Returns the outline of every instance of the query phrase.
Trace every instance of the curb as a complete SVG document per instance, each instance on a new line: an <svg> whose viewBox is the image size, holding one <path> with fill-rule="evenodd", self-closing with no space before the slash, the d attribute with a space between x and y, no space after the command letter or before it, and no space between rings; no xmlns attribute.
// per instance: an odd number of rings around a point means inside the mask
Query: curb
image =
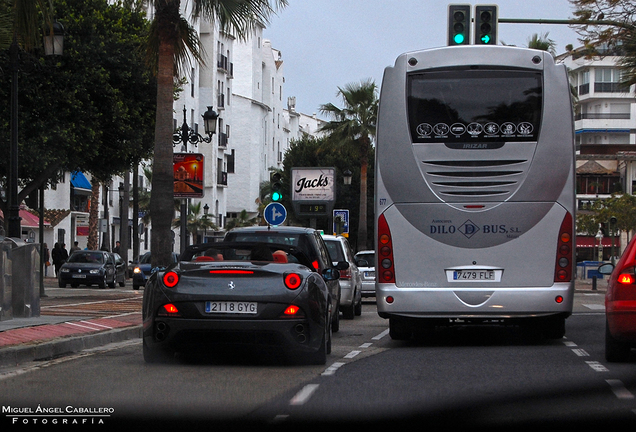
<svg viewBox="0 0 636 432"><path fill-rule="evenodd" d="M30 344L7 348L0 351L0 366L17 366L29 362L47 360L79 352L83 350L103 346L108 344L142 337L142 325L128 327L110 330L97 333L53 340L34 344Z"/></svg>

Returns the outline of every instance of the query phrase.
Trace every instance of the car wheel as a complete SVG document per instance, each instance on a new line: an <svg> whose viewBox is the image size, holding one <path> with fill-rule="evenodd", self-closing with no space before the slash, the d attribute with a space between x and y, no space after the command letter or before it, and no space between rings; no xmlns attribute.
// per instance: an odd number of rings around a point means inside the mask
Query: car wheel
<svg viewBox="0 0 636 432"><path fill-rule="evenodd" d="M58 283L59 288L66 288L66 283L64 283L60 281Z"/></svg>
<svg viewBox="0 0 636 432"><path fill-rule="evenodd" d="M104 275L103 280L98 283L98 287L101 289L103 289L105 288L107 284L106 279L106 275Z"/></svg>
<svg viewBox="0 0 636 432"><path fill-rule="evenodd" d="M356 316L361 316L362 312L362 296L359 290L358 293L358 299L355 306L355 310L354 312Z"/></svg>
<svg viewBox="0 0 636 432"><path fill-rule="evenodd" d="M624 362L628 361L630 353L630 345L620 341L616 339L611 335L607 321L606 322L605 347L605 357L607 361L612 362Z"/></svg>
<svg viewBox="0 0 636 432"><path fill-rule="evenodd" d="M332 332L336 333L337 332L339 331L339 316L340 312L338 308L336 308L336 312L333 317L332 320L331 326L332 328Z"/></svg>
<svg viewBox="0 0 636 432"><path fill-rule="evenodd" d="M408 340L411 338L413 331L412 326L406 321L393 318L389 318L389 334L392 340Z"/></svg>
<svg viewBox="0 0 636 432"><path fill-rule="evenodd" d="M119 282L119 286L121 287L125 287L125 280L123 280Z"/></svg>

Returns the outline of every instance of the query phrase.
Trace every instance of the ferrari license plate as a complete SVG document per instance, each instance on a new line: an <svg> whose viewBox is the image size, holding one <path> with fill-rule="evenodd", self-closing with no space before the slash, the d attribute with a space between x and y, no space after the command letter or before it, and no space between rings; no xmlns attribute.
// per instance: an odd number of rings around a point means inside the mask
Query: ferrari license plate
<svg viewBox="0 0 636 432"><path fill-rule="evenodd" d="M257 302L222 301L209 301L205 303L205 313L240 314L257 314Z"/></svg>

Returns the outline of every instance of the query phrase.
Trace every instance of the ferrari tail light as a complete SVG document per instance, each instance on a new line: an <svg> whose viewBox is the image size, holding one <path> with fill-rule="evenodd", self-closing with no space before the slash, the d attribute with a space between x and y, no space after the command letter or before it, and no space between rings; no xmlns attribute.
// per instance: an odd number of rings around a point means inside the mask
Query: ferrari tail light
<svg viewBox="0 0 636 432"><path fill-rule="evenodd" d="M300 287L302 283L302 276L296 273L286 273L284 276L284 282L286 287L291 290L294 290Z"/></svg>
<svg viewBox="0 0 636 432"><path fill-rule="evenodd" d="M170 303L171 304L166 304L162 306L159 310L157 314L159 316L180 316L180 314L178 309L175 305Z"/></svg>
<svg viewBox="0 0 636 432"><path fill-rule="evenodd" d="M291 305L287 307L284 312L285 315L293 315L297 314L300 309L298 306L294 305Z"/></svg>
<svg viewBox="0 0 636 432"><path fill-rule="evenodd" d="M164 274L162 279L165 286L172 288L177 285L179 281L179 277L177 273L173 271L169 271Z"/></svg>
<svg viewBox="0 0 636 432"><path fill-rule="evenodd" d="M554 282L568 282L572 280L573 255L574 251L573 244L573 225L572 214L567 212L563 220L559 231L556 255L555 273Z"/></svg>
<svg viewBox="0 0 636 432"><path fill-rule="evenodd" d="M392 240L391 233L384 214L382 214L378 219L378 262L376 276L381 283L395 283L395 275Z"/></svg>

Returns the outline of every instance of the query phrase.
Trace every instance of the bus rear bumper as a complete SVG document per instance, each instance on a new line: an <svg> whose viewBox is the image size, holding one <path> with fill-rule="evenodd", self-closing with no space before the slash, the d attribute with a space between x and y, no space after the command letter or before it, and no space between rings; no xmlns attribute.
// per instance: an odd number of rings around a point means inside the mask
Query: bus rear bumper
<svg viewBox="0 0 636 432"><path fill-rule="evenodd" d="M376 284L376 301L379 316L385 318L397 317L412 318L450 318L483 320L527 318L556 315L569 316L572 311L574 289L572 283L557 283L549 287L524 287L468 288L464 287L406 288L397 287L393 284Z"/></svg>

